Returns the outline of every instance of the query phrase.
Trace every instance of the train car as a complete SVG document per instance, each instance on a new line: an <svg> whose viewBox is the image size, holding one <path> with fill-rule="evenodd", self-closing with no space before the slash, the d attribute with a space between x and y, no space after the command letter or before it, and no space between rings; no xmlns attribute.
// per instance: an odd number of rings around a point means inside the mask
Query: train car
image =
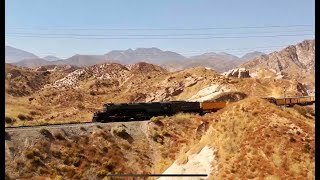
<svg viewBox="0 0 320 180"><path fill-rule="evenodd" d="M311 104L315 102L315 100L314 96L307 96L303 97L299 97L299 102L297 103L303 105L307 104Z"/></svg>
<svg viewBox="0 0 320 180"><path fill-rule="evenodd" d="M300 103L299 102L299 98L295 97L291 98L290 99L290 104L292 105Z"/></svg>
<svg viewBox="0 0 320 180"><path fill-rule="evenodd" d="M262 98L268 100L270 102L280 106L284 105L285 106L292 106L296 104L304 105L306 104L310 104L314 103L315 99L314 96L307 96L303 97L294 97L278 98L274 98L270 97Z"/></svg>
<svg viewBox="0 0 320 180"><path fill-rule="evenodd" d="M225 107L227 103L228 102L202 102L201 101L200 106L204 113L205 112L209 112L216 111Z"/></svg>

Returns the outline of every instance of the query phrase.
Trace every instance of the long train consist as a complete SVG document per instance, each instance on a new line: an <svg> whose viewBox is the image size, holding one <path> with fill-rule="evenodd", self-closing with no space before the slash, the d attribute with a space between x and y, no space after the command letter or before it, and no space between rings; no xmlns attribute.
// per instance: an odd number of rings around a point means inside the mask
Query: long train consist
<svg viewBox="0 0 320 180"><path fill-rule="evenodd" d="M152 118L154 116L161 116L165 115L170 116L180 112L189 113L196 113L203 114L216 111L225 107L228 102L197 102L175 101L171 101L167 102L162 102L140 103L122 103L116 104L110 103L104 104L103 110L99 112L94 113L92 122L106 122L125 121L144 120ZM303 97L295 97L277 98L269 97L263 98L272 103L279 105L292 106L296 104L304 105L311 104L315 102L315 96L305 96Z"/></svg>

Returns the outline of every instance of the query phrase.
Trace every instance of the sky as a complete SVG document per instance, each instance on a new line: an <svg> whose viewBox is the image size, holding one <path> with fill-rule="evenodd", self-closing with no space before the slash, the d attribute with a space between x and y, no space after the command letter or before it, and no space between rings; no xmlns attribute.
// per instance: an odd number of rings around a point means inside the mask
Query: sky
<svg viewBox="0 0 320 180"><path fill-rule="evenodd" d="M219 0L106 0L26 0L5 0L5 11L6 45L25 50L41 57L52 55L62 58L66 58L76 54L92 54L101 55L113 50L124 50L129 49L156 47L162 50L174 51L186 56L198 55L207 52L224 52L240 56L253 51L259 51L267 53L281 49L291 44L295 44L307 39L314 39L315 19L315 9L314 0Z"/></svg>

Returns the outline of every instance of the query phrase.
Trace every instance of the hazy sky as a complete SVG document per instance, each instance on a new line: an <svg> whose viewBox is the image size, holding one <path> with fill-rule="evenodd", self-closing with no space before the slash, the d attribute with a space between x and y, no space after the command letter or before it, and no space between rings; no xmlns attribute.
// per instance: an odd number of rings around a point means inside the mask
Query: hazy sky
<svg viewBox="0 0 320 180"><path fill-rule="evenodd" d="M240 56L248 52L255 51L269 52L280 49L290 44L294 44L306 39L314 39L315 6L313 0L176 0L41 0L6 0L6 18L6 44L21 49L28 51L40 56L53 55L64 58L77 54L104 54L112 50L124 50L130 48L134 49L138 47L157 47L163 50L170 50L189 56L211 51L216 52L226 52ZM288 26L286 27L269 27L271 26ZM308 25L306 26L292 26L294 25Z"/></svg>

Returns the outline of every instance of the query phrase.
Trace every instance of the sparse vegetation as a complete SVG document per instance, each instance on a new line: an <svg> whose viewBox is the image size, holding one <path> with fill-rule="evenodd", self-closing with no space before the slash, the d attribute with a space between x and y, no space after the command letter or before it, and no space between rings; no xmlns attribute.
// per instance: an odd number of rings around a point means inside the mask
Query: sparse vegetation
<svg viewBox="0 0 320 180"><path fill-rule="evenodd" d="M97 172L97 177L102 178L106 176L109 172L106 170L101 170Z"/></svg>
<svg viewBox="0 0 320 180"><path fill-rule="evenodd" d="M65 138L62 134L61 132L55 132L54 135L55 138L59 140L65 140Z"/></svg>
<svg viewBox="0 0 320 180"><path fill-rule="evenodd" d="M5 132L5 140L10 140L11 138L10 134L6 131Z"/></svg>
<svg viewBox="0 0 320 180"><path fill-rule="evenodd" d="M29 115L30 114L32 116L41 115L41 113L34 111L30 111Z"/></svg>
<svg viewBox="0 0 320 180"><path fill-rule="evenodd" d="M116 135L123 138L125 138L130 134L127 133L125 128L120 126L121 127L118 127L112 128L112 132Z"/></svg>
<svg viewBox="0 0 320 180"><path fill-rule="evenodd" d="M23 121L27 119L27 117L25 115L21 114L20 115L19 113L18 118Z"/></svg>
<svg viewBox="0 0 320 180"><path fill-rule="evenodd" d="M161 119L165 118L162 116L155 116L157 117L152 117L150 120L150 122L157 123L160 121L161 121Z"/></svg>
<svg viewBox="0 0 320 180"><path fill-rule="evenodd" d="M27 120L28 121L33 120L33 117L27 115L21 114L19 114L18 117L21 121L23 121Z"/></svg>
<svg viewBox="0 0 320 180"><path fill-rule="evenodd" d="M12 124L16 122L16 119L14 118L8 117L10 116L5 116L5 122L9 124Z"/></svg>
<svg viewBox="0 0 320 180"><path fill-rule="evenodd" d="M52 139L53 137L50 131L44 128L41 128L40 131L41 134L46 137Z"/></svg>

